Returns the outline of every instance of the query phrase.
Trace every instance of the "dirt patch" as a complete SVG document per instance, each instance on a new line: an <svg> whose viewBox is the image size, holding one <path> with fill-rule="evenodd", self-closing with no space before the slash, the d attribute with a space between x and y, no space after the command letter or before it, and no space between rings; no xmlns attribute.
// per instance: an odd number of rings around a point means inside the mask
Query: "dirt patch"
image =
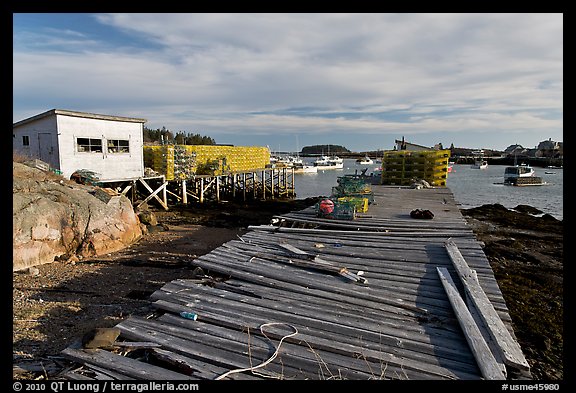
<svg viewBox="0 0 576 393"><path fill-rule="evenodd" d="M13 273L13 377L18 379L57 378L59 373L70 364L59 353L94 328L114 326L130 315L147 315L153 312L149 299L150 295L168 282L180 278L193 278L197 275L192 260L245 233L249 225L268 224L273 215L301 209L314 204L317 199L312 198L304 200L283 200L254 202L243 204L229 203L182 206L171 207L169 211L152 209L159 224L149 227L149 233L135 244L118 252L72 262L64 261L38 266L29 273Z"/></svg>

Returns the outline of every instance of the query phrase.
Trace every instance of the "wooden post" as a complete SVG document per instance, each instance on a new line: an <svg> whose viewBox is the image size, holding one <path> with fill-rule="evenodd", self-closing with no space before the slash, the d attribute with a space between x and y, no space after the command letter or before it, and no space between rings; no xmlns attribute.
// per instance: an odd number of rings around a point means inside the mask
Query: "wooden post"
<svg viewBox="0 0 576 393"><path fill-rule="evenodd" d="M220 177L218 174L216 177L216 198L217 202L220 202Z"/></svg>
<svg viewBox="0 0 576 393"><path fill-rule="evenodd" d="M270 179L271 195L271 199L274 199L274 179L275 169L271 169L270 174Z"/></svg>
<svg viewBox="0 0 576 393"><path fill-rule="evenodd" d="M186 185L186 180L182 180L182 200L183 204L187 204L188 202L187 198Z"/></svg>
<svg viewBox="0 0 576 393"><path fill-rule="evenodd" d="M204 201L204 180L203 176L200 180L200 203L203 203Z"/></svg>
<svg viewBox="0 0 576 393"><path fill-rule="evenodd" d="M294 179L294 168L292 168L290 178L289 187L290 191L290 195L293 197L295 197Z"/></svg>
<svg viewBox="0 0 576 393"><path fill-rule="evenodd" d="M246 173L243 173L243 200L246 201Z"/></svg>
<svg viewBox="0 0 576 393"><path fill-rule="evenodd" d="M167 186L168 182L165 180L165 176L162 176L162 180L164 184L164 186L162 189L162 198L164 202L165 207L166 205L165 209L168 210L167 195Z"/></svg>
<svg viewBox="0 0 576 393"><path fill-rule="evenodd" d="M265 170L263 170L262 173L262 188L263 190L262 199L265 199L266 195L265 172Z"/></svg>

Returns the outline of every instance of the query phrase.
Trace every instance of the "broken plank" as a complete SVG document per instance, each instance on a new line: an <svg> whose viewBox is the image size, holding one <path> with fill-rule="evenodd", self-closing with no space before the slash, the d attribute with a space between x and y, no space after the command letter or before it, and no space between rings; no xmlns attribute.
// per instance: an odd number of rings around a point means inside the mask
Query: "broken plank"
<svg viewBox="0 0 576 393"><path fill-rule="evenodd" d="M100 367L108 369L112 369L116 372L138 379L145 380L189 380L193 378L186 375L169 370L166 370L159 367L126 357L103 350L95 350L88 352L83 350L79 350L71 348L67 348L61 352L66 357L79 363L92 363Z"/></svg>
<svg viewBox="0 0 576 393"><path fill-rule="evenodd" d="M178 368L181 368L190 372L193 371L196 376L203 379L213 379L229 370L227 369L179 354L166 350L158 348L152 349L151 355L160 361L168 363ZM229 378L231 379L238 380L256 380L261 379L249 374L235 374Z"/></svg>
<svg viewBox="0 0 576 393"><path fill-rule="evenodd" d="M468 342L484 378L491 380L502 380L506 379L493 355L490 350L472 316L467 308L446 268L438 267L437 272L444 287L467 341Z"/></svg>
<svg viewBox="0 0 576 393"><path fill-rule="evenodd" d="M448 239L445 244L446 249L457 271L464 286L465 290L473 304L477 309L485 325L489 331L492 337L498 345L497 347L507 365L527 371L530 367L522 351L521 347L506 327L494 308L483 289L475 279L471 269L469 267L454 241Z"/></svg>
<svg viewBox="0 0 576 393"><path fill-rule="evenodd" d="M73 380L92 381L97 381L95 380L97 379L86 376L75 371L68 371L62 374L61 375L61 376L69 380Z"/></svg>
<svg viewBox="0 0 576 393"><path fill-rule="evenodd" d="M152 342L139 342L121 341L123 342L116 341L113 346L116 346L128 349L145 349L156 348L160 347L160 345L156 343Z"/></svg>
<svg viewBox="0 0 576 393"><path fill-rule="evenodd" d="M166 324L159 321L137 319L131 318L118 325L123 335L138 339L155 340L168 350L223 368L232 369L245 368L264 361L270 357L273 351L268 342L259 348L249 346L247 342L243 344L225 340L209 339L205 336L201 338L195 338L192 331L187 332L186 338L175 335L177 327ZM285 364L275 362L269 363L265 369L278 375L282 375L300 379L305 378L312 378L316 373L309 371L309 367L296 367L293 360ZM282 355L290 358L291 354L287 353Z"/></svg>

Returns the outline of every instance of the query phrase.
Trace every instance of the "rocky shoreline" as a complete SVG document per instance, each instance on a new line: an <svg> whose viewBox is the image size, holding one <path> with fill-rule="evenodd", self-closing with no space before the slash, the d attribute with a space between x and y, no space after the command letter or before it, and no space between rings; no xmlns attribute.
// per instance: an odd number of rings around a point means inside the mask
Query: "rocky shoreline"
<svg viewBox="0 0 576 393"><path fill-rule="evenodd" d="M70 365L58 354L89 330L98 327L112 327L129 315L146 315L152 311L147 297L166 283L177 278L192 278L196 275L193 260L245 232L248 225L267 224L273 215L301 209L313 205L318 198L303 200L281 200L243 204L233 203L173 208L169 211L154 211L158 221L136 244L118 252L72 262L64 261L38 266L37 271L13 274L13 377L17 379L54 379ZM533 378L537 380L563 380L563 222L526 206L508 209L500 205L485 205L479 208L461 209L462 213L480 241L489 260L508 306L517 337L532 368Z"/></svg>
<svg viewBox="0 0 576 393"><path fill-rule="evenodd" d="M533 378L540 380L563 380L563 322L564 318L563 297L563 243L564 227L563 222L530 206L522 205L509 209L497 203L474 208L461 210L479 241L483 242L483 248L502 292L511 316L515 334L531 367Z"/></svg>

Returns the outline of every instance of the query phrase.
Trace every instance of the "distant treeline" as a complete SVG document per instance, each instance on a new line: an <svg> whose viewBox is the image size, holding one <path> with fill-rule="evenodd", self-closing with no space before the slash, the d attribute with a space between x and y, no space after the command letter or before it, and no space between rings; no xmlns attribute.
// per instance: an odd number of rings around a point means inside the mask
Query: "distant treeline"
<svg viewBox="0 0 576 393"><path fill-rule="evenodd" d="M324 154L326 155L331 154L346 153L351 152L346 148L339 145L335 145L329 144L331 145L317 145L307 146L303 147L301 153L305 155L308 154Z"/></svg>
<svg viewBox="0 0 576 393"><path fill-rule="evenodd" d="M150 129L144 126L143 133L144 142L152 143L157 142L157 143L187 145L215 145L216 143L214 139L210 137L201 135L197 133L193 134L188 132L180 131L176 132L176 134L164 127L156 129Z"/></svg>

